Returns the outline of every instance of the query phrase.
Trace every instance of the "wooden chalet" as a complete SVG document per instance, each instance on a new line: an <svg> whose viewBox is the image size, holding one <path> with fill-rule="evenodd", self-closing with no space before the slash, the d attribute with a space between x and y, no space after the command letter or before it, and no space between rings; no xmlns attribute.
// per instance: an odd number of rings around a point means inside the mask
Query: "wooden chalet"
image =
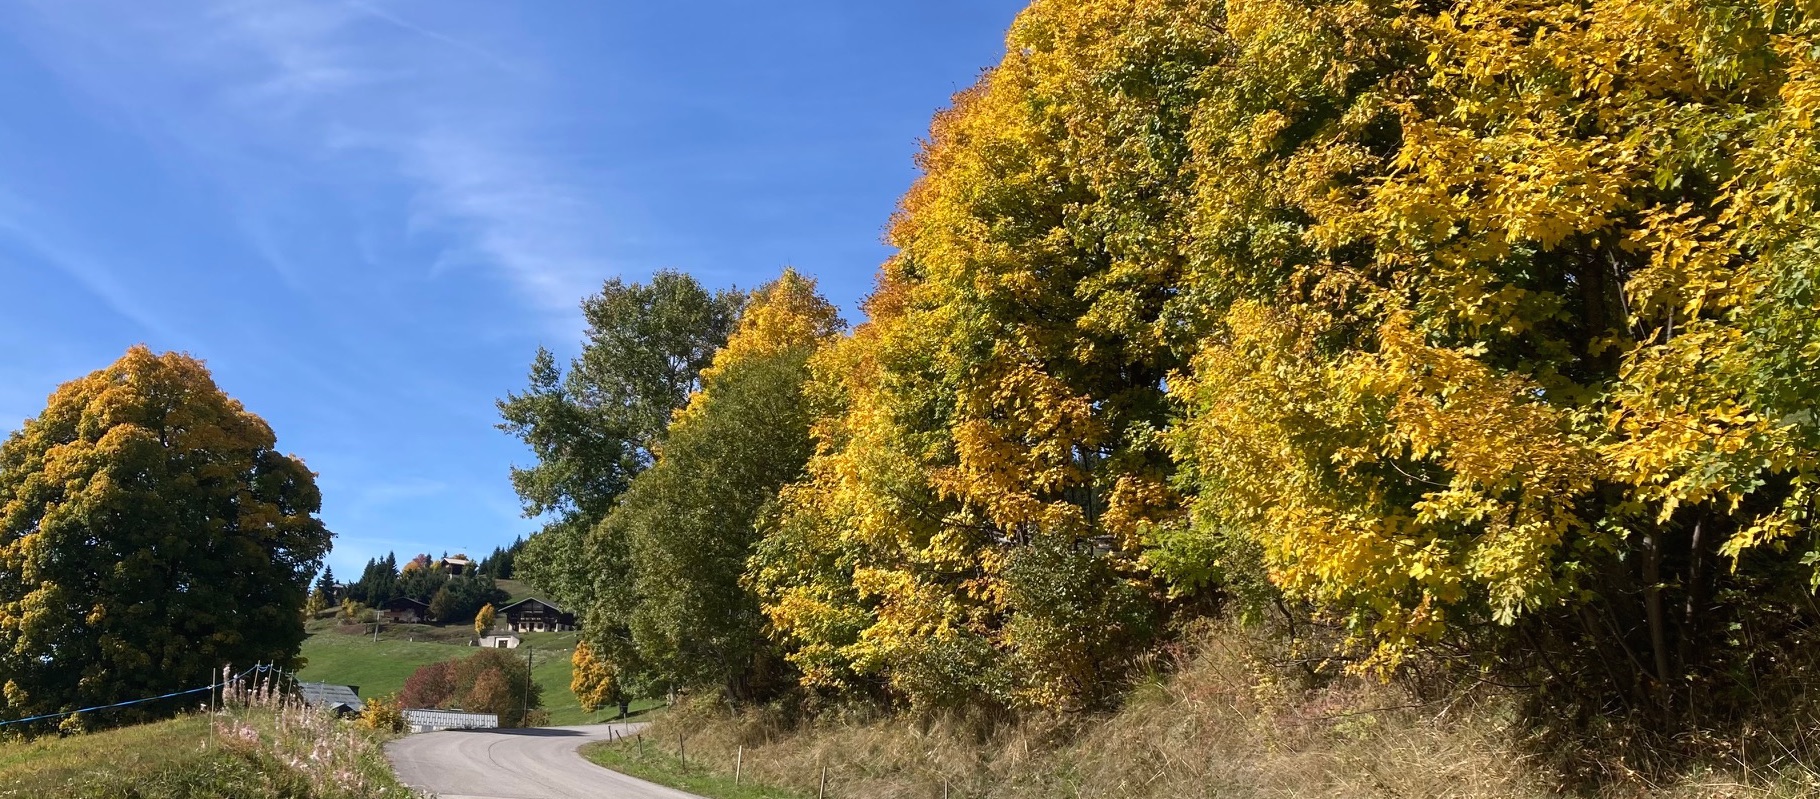
<svg viewBox="0 0 1820 799"><path fill-rule="evenodd" d="M395 623L423 623L429 616L429 606L424 602L407 597L397 597L386 602L381 609L380 613L385 620Z"/></svg>
<svg viewBox="0 0 1820 799"><path fill-rule="evenodd" d="M471 574L476 566L474 562L464 555L458 555L451 557L444 557L437 562L438 566L450 576L463 576Z"/></svg>
<svg viewBox="0 0 1820 799"><path fill-rule="evenodd" d="M528 598L501 608L497 612L499 617L505 619L507 630L518 633L535 632L558 632L576 630L575 616L547 602L534 598Z"/></svg>

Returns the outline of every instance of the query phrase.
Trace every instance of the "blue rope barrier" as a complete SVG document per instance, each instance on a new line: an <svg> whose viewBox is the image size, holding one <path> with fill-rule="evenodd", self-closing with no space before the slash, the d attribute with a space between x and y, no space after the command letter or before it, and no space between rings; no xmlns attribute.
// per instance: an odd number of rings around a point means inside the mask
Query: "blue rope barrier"
<svg viewBox="0 0 1820 799"><path fill-rule="evenodd" d="M69 716L87 712L117 708L177 697L207 691L213 691L256 671L284 671L278 667L262 665L249 668L227 680L209 685L162 695L101 706L91 707L0 722L0 727Z"/></svg>

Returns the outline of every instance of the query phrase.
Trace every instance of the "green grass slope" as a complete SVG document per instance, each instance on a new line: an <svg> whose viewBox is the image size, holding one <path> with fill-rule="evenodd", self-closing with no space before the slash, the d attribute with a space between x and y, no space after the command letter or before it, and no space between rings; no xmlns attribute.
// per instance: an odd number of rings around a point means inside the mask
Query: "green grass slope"
<svg viewBox="0 0 1820 799"><path fill-rule="evenodd" d="M382 696L400 691L409 675L423 665L472 655L477 649L465 643L472 637L473 629L457 625L382 625L376 642L370 626L340 627L331 621L312 621L301 652L308 663L300 673L300 679L358 686L361 697ZM551 725L560 726L606 722L617 715L616 709L594 713L584 712L569 689L572 673L571 656L579 636L574 632L521 634L523 645L512 653L519 657L531 657L534 681L542 688L542 701ZM632 706L635 713L660 703L643 699Z"/></svg>
<svg viewBox="0 0 1820 799"><path fill-rule="evenodd" d="M410 794L396 782L375 738L358 732L345 739L356 751L348 754L358 767L344 773L309 774L294 767L274 725L256 711L247 715L248 724L264 733L256 742L211 740L209 719L199 715L66 738L51 737L0 744L0 799L365 799L404 798Z"/></svg>
<svg viewBox="0 0 1820 799"><path fill-rule="evenodd" d="M497 587L507 593L511 597L506 604L533 597L546 601L550 599L547 595L518 580L510 579L501 579L496 581Z"/></svg>
<svg viewBox="0 0 1820 799"><path fill-rule="evenodd" d="M422 637L411 629L421 625L395 625L382 627L378 642L373 639L370 625L365 627L366 634L351 634L331 623L313 622L308 626L311 635L303 642L302 653L308 663L299 675L299 679L358 686L361 697L372 697L398 692L411 673L423 665L468 655L475 651L473 647L435 640L416 640Z"/></svg>
<svg viewBox="0 0 1820 799"><path fill-rule="evenodd" d="M811 794L759 784L704 767L698 763L686 763L666 750L631 740L590 744L583 747L582 754L596 764L640 779L713 799L807 799Z"/></svg>

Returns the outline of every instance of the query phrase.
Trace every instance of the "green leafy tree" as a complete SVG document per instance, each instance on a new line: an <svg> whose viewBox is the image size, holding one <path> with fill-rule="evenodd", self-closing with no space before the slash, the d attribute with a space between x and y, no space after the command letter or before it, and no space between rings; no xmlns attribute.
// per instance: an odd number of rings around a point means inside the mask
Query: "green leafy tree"
<svg viewBox="0 0 1820 799"><path fill-rule="evenodd" d="M420 555L414 560L407 562L400 572L395 584L394 592L398 596L407 597L428 603L451 579L448 574L440 569L428 567L428 556Z"/></svg>
<svg viewBox="0 0 1820 799"><path fill-rule="evenodd" d="M528 445L537 464L513 469L511 479L529 517L552 516L544 530L527 541L519 563L526 578L568 606L587 606L597 571L585 553L585 538L636 474L653 460L652 449L663 437L672 413L684 404L715 351L724 343L742 300L736 292L709 293L687 274L659 271L648 285L609 280L598 293L583 300L582 311L589 326L581 353L564 373L548 350L539 350L532 364L529 387L498 402L503 429Z"/></svg>
<svg viewBox="0 0 1820 799"><path fill-rule="evenodd" d="M296 458L277 452L271 427L217 388L201 361L175 352L159 355L137 345L112 366L60 386L41 413L0 445L0 699L0 714L17 717L119 702L204 683L224 664L295 663L304 632L300 619L310 582L333 536L315 516L322 502L311 472ZM113 720L174 709L156 706L109 717ZM87 719L72 716L65 724L79 727Z"/></svg>
<svg viewBox="0 0 1820 799"><path fill-rule="evenodd" d="M810 354L843 327L835 309L815 292L814 282L788 270L780 279L753 293L734 335L704 374L704 387L675 419L656 464L638 476L602 528L606 536L628 541L637 599L630 621L633 644L665 683L724 687L734 698L750 698L766 679L776 680L777 658L761 648L763 619L754 596L741 579L758 536L759 516L781 487L801 477L812 448L809 433L810 415L802 394Z"/></svg>
<svg viewBox="0 0 1820 799"><path fill-rule="evenodd" d="M453 597L446 584L436 590L428 604L428 608L430 619L440 623L450 621L455 618L455 607Z"/></svg>
<svg viewBox="0 0 1820 799"><path fill-rule="evenodd" d="M588 638L612 651L624 678L636 680L638 657L630 648L629 616L633 605L629 553L625 540L597 528L634 477L652 462L673 414L699 386L700 374L726 340L745 298L736 292L709 293L688 275L666 271L655 274L649 284L627 284L615 278L581 304L589 326L581 353L564 373L548 350L540 350L532 365L529 387L498 402L502 429L520 438L534 454L536 464L513 469L512 480L528 516L549 518L543 529L526 540L511 564L520 578L548 592L559 604L579 610Z"/></svg>

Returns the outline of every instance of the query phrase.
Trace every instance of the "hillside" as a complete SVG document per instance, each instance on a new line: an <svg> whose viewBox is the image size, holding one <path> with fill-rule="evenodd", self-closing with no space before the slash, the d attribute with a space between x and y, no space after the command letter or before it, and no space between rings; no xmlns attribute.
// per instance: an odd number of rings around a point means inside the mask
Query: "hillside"
<svg viewBox="0 0 1820 799"><path fill-rule="evenodd" d="M342 627L331 621L317 620L307 625L310 634L303 644L302 654L308 661L299 679L358 686L362 698L398 693L412 672L423 665L471 655L477 650L467 644L473 629L460 625L383 624L376 642L370 625ZM524 645L514 653L532 658L534 681L543 688L542 699L552 725L571 725L609 721L617 711L590 713L582 710L569 688L572 672L570 659L576 640L576 633L522 633ZM634 713L658 705L657 701L643 700L634 704Z"/></svg>
<svg viewBox="0 0 1820 799"><path fill-rule="evenodd" d="M500 579L495 582L499 589L506 592L510 597L509 602L516 602L523 599L532 597L547 601L549 600L549 596L516 579Z"/></svg>

